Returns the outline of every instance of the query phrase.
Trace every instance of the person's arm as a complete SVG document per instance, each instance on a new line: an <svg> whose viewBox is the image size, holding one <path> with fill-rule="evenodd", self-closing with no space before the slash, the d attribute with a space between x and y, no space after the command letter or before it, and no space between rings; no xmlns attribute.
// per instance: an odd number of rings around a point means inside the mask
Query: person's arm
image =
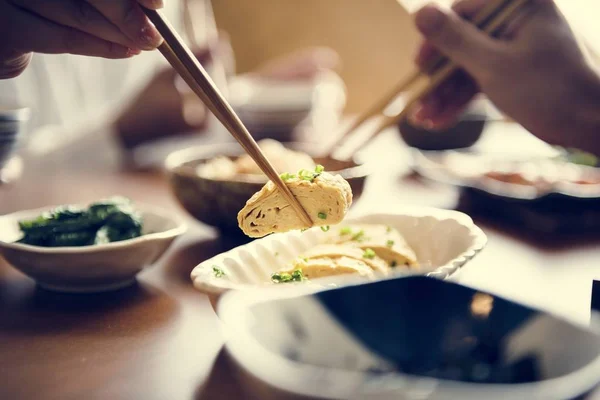
<svg viewBox="0 0 600 400"><path fill-rule="evenodd" d="M600 155L600 77L589 65L568 24L552 0L534 0L522 18L509 26L501 39L492 39L462 18L474 16L488 0L463 0L455 4L452 11L446 11L431 5L420 10L416 15L416 25L426 39L417 58L417 63L423 65L439 51L457 63L463 70L420 104L412 113L411 123L441 128L453 122L474 96L481 91L504 113L547 142L568 147L576 147Z"/></svg>
<svg viewBox="0 0 600 400"><path fill-rule="evenodd" d="M33 52L53 54L66 53L117 59L130 57L139 54L141 50L152 50L162 42L160 35L141 9L141 5L153 9L162 8L163 0L0 0L0 79L12 78L21 74L29 64Z"/></svg>

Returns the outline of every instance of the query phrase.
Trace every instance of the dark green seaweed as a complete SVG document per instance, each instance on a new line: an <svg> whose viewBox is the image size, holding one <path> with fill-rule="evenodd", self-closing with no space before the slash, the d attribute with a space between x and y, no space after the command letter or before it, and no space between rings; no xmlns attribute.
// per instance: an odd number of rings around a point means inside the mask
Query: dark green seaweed
<svg viewBox="0 0 600 400"><path fill-rule="evenodd" d="M140 214L134 210L130 201L124 198L118 197L91 204L87 209L82 209L72 206L62 206L33 219L18 222L24 237L17 242L32 245L47 247L85 246L96 244L102 244L120 241L142 236L142 222Z"/></svg>

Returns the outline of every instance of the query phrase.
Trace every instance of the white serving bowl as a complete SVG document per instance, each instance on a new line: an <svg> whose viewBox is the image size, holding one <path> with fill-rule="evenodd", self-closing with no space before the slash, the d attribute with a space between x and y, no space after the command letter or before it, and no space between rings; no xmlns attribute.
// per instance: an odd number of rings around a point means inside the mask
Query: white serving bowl
<svg viewBox="0 0 600 400"><path fill-rule="evenodd" d="M135 207L141 214L143 221L143 235L137 238L107 244L78 247L66 247L50 248L14 243L22 237L17 221L33 218L56 207L51 206L38 209L18 212L0 217L0 253L8 263L34 280L42 287L50 290L75 293L92 293L119 289L134 283L136 275L145 267L150 265L160 258L175 239L186 231L185 223L171 213L136 203Z"/></svg>
<svg viewBox="0 0 600 400"><path fill-rule="evenodd" d="M347 219L343 224L360 223L385 224L398 230L416 254L421 269L407 272L427 275L445 279L449 277L481 251L487 242L487 238L483 231L474 224L471 218L461 212L429 208L403 208L396 212L363 215ZM295 231L282 234L274 234L228 251L203 262L192 270L191 278L196 288L209 295L214 305L221 294L232 289L243 290L259 287L274 288L270 280L271 274L282 269L284 265L318 243L324 237L320 228L313 228L303 232ZM331 286L331 279L316 279L302 285ZM216 277L213 270L215 266L226 274L222 277ZM397 275L405 275L407 270L399 270ZM334 281L343 282L339 277Z"/></svg>
<svg viewBox="0 0 600 400"><path fill-rule="evenodd" d="M549 400L582 399L597 385L600 378L600 338L597 325L577 326L554 316L488 293L449 282L419 277L410 277L333 290L307 291L299 285L268 290L237 291L226 294L218 307L228 352L241 370L252 380L255 394L267 392L291 393L302 398L337 399L418 400ZM491 306L487 309L477 309L477 299Z"/></svg>

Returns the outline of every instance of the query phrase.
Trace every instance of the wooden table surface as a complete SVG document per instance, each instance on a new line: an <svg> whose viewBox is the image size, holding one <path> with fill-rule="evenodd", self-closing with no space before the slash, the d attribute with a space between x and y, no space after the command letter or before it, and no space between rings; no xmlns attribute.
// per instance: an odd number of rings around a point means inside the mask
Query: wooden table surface
<svg viewBox="0 0 600 400"><path fill-rule="evenodd" d="M191 269L203 260L228 248L231 244L211 229L190 220L190 230L157 264L141 273L135 286L118 292L90 295L72 295L53 293L36 288L35 283L0 260L0 399L233 399L281 397L240 373L222 349L223 344L217 318L205 296L193 289L189 277ZM580 323L585 323L589 317L590 286L600 262L600 251L595 240L559 240L526 234L520 227L507 228L476 220L488 235L489 243L485 251L462 271L458 281L545 308ZM103 156L106 149L92 145L76 151L72 149L50 155L26 157L24 175L19 181L0 187L0 214L52 204L84 202L116 194L183 213L170 193L167 182L161 172L127 172ZM457 191L449 187L421 181L407 175L406 152L393 134L380 139L370 152L380 160L380 168L369 180L365 196L355 206L360 210L416 204L452 208L457 204Z"/></svg>

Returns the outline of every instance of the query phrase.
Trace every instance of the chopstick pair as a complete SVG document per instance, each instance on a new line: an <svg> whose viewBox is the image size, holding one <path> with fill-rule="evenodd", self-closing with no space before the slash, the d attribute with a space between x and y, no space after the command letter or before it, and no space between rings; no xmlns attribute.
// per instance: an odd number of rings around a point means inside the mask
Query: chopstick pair
<svg viewBox="0 0 600 400"><path fill-rule="evenodd" d="M187 46L160 11L152 10L143 8L144 12L155 26L164 39L163 43L157 48L201 100L219 120L252 158L270 180L275 184L303 222L308 228L313 225L311 218L272 166L232 108L219 91L214 83Z"/></svg>
<svg viewBox="0 0 600 400"><path fill-rule="evenodd" d="M423 70L416 69L406 78L397 85L391 91L363 113L358 116L344 132L329 148L329 154L335 158L342 159L350 158L367 142L386 129L397 124L406 117L414 105L426 96L433 92L459 69L457 65L441 55L426 64ZM492 0L476 14L472 20L473 24L490 36L497 36L503 27L522 10L532 0ZM372 130L361 136L357 142L348 144L349 137L366 122L377 116L381 117L377 124ZM407 94L405 103L400 111L394 115L385 115L385 110L403 93Z"/></svg>

